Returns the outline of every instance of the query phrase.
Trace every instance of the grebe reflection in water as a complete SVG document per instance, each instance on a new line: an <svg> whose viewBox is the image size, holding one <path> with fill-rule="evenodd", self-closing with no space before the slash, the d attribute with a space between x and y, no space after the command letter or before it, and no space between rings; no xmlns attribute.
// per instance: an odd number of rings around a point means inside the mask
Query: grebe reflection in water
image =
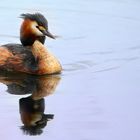
<svg viewBox="0 0 140 140"><path fill-rule="evenodd" d="M21 98L19 101L19 105L21 120L24 125L20 128L23 130L24 134L31 135L39 135L43 132L43 128L46 126L48 121L53 119L54 115L55 114L46 114L44 113L45 109L45 101L44 97L48 96L54 92L60 80L60 79L59 75L42 76L24 75L16 76L12 75L8 76L10 75L6 76L0 76L0 82L6 84L8 88L8 90L7 91L12 94L20 95L31 94L27 97Z"/></svg>

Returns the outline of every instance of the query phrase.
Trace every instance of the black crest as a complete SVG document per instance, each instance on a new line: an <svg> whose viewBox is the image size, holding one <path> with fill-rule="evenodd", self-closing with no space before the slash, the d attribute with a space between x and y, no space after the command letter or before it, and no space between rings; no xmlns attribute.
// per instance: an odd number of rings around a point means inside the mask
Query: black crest
<svg viewBox="0 0 140 140"><path fill-rule="evenodd" d="M29 19L33 21L36 21L39 25L44 27L47 28L48 28L48 22L44 16L42 14L38 13L33 14L27 13L25 14L21 14L21 18L25 19Z"/></svg>

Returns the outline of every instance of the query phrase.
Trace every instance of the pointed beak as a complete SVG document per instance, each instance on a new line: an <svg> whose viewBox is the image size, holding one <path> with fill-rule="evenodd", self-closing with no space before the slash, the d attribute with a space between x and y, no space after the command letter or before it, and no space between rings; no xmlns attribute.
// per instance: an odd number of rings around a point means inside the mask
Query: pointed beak
<svg viewBox="0 0 140 140"><path fill-rule="evenodd" d="M55 36L51 34L48 30L44 30L43 33L44 35L49 37L53 39L55 39Z"/></svg>

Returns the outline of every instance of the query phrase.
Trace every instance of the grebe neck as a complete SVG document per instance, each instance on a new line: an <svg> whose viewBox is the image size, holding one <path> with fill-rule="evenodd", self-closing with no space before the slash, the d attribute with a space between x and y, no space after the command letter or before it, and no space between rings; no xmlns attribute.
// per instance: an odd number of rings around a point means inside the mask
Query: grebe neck
<svg viewBox="0 0 140 140"><path fill-rule="evenodd" d="M38 74L42 75L43 74L47 73L48 74L56 73L60 73L62 69L61 65L57 59L53 54L49 52L47 48L41 43L40 43L37 39L31 47L31 50L33 55L35 59L38 64Z"/></svg>
<svg viewBox="0 0 140 140"><path fill-rule="evenodd" d="M37 39L40 43L44 44L45 42L45 38L47 37L43 36L38 36L31 35L27 36L20 36L20 40L23 46L32 46Z"/></svg>

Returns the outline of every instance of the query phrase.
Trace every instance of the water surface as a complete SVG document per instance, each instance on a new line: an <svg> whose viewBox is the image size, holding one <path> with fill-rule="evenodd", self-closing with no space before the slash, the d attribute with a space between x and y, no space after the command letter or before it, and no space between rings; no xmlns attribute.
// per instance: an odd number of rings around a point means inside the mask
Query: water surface
<svg viewBox="0 0 140 140"><path fill-rule="evenodd" d="M140 78L139 74L140 68L140 30L140 2L137 0L86 0L88 1L80 0L75 1L73 0L59 0L54 1L48 0L32 1L34 0L20 2L16 0L6 0L0 3L0 32L1 44L13 42L19 42L19 28L22 20L18 18L21 13L34 12L42 12L49 21L49 27L51 32L61 37L56 40L47 39L45 44L53 54L57 56L62 64L64 70L62 74L57 76L40 78L32 77L26 75L22 76L16 76L2 75L0 79L1 96L0 103L0 130L0 134L1 138L6 140L15 139L28 140L37 139L46 140L44 139L57 140L105 140L133 140L131 139L139 140L140 120L139 102L140 96ZM27 117L33 114L37 117L32 123L37 121L38 125L37 129L26 129L24 119L24 112ZM38 110L35 109L38 105ZM31 107L25 107L29 105Z"/></svg>

